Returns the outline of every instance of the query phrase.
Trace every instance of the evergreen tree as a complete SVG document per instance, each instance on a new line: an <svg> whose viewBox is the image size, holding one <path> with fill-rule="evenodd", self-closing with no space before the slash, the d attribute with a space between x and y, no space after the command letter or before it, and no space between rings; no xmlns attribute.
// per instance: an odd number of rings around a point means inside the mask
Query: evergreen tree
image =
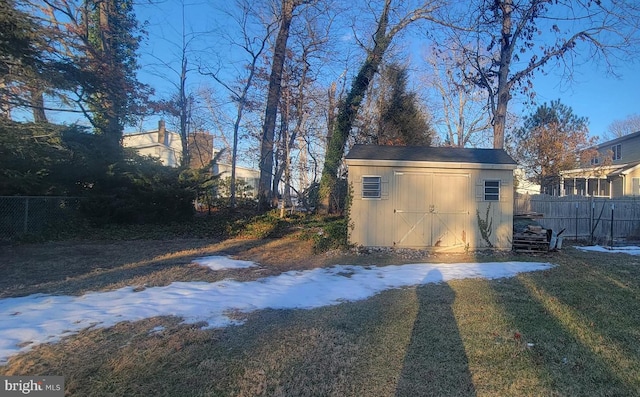
<svg viewBox="0 0 640 397"><path fill-rule="evenodd" d="M416 93L407 91L407 68L397 64L393 64L386 68L383 78L387 79L392 91L387 99L383 97L380 118L380 129L378 133L378 143L384 145L418 145L427 146L431 145L432 137L434 133L427 121L427 115L420 109Z"/></svg>
<svg viewBox="0 0 640 397"><path fill-rule="evenodd" d="M137 112L142 86L135 77L138 66L136 53L141 40L140 31L133 9L133 0L85 0L83 7L83 16L80 22L83 31L79 32L81 40L77 61L86 73L85 87L89 95L87 100L92 122L98 133L102 134L111 149L119 149L124 126Z"/></svg>
<svg viewBox="0 0 640 397"><path fill-rule="evenodd" d="M53 84L63 63L58 60L52 61L47 55L47 39L52 33L38 23L35 18L20 9L20 5L14 0L0 1L0 115L9 120L12 108L21 107L33 108L34 121L42 122L47 120L44 111L44 105L41 100L45 90Z"/></svg>

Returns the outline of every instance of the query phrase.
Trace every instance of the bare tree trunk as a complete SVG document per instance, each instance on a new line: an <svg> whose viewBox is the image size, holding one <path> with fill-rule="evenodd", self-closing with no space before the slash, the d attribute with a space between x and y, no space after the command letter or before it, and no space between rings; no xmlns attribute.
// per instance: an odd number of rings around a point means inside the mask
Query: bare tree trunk
<svg viewBox="0 0 640 397"><path fill-rule="evenodd" d="M503 149L504 145L506 119L508 103L510 99L510 92L509 73L514 46L512 30L512 24L513 0L504 0L501 5L503 14L501 34L500 65L499 63L498 78L497 101L494 111L493 128L494 126L494 140L493 147L496 149Z"/></svg>
<svg viewBox="0 0 640 397"><path fill-rule="evenodd" d="M34 122L39 123L44 123L48 122L45 112L44 107L44 101L43 92L34 88L31 91L31 106L33 114Z"/></svg>
<svg viewBox="0 0 640 397"><path fill-rule="evenodd" d="M345 99L340 105L334 127L331 131L331 136L328 143L320 184L320 193L319 212L328 213L337 209L338 199L336 189L338 178L337 174L344 152L347 140L365 94L384 57L385 53L396 34L413 22L419 20L430 20L438 22L432 16L434 10L442 5L437 1L423 3L420 7L408 12L393 26L389 28L389 13L396 10L392 5L393 0L385 0L382 9L373 38L374 48L368 51L367 57L354 80L350 90Z"/></svg>
<svg viewBox="0 0 640 397"><path fill-rule="evenodd" d="M119 152L123 132L122 128L120 115L117 114L117 103L113 92L98 92L96 95L98 104L102 109L97 119L99 119L99 129L102 133L105 139L106 144L111 154ZM110 15L115 15L113 0L98 1L99 28L100 48L101 52L100 56L103 61L103 65L108 69L107 74L112 76L117 75L114 55L112 31L110 23Z"/></svg>
<svg viewBox="0 0 640 397"><path fill-rule="evenodd" d="M219 71L214 72L200 71L202 73L210 76L230 93L236 105L236 115L233 128L233 139L231 147L232 152L231 157L231 175L230 198L230 205L232 209L236 207L237 201L236 197L237 193L236 172L238 144L241 124L245 110L250 108L249 92L253 85L254 78L258 72L258 63L261 58L273 31L271 24L267 25L265 33L259 40L251 38L248 31L245 18L251 10L249 2L243 2L243 10L245 15L236 21L240 27L244 37L244 43L238 46L250 57L250 62L244 66L244 70L247 70L247 75L237 79L244 82L240 88L236 88L227 84L219 75ZM212 109L214 108L208 99L206 104ZM222 138L226 143L226 137L222 133Z"/></svg>
<svg viewBox="0 0 640 397"><path fill-rule="evenodd" d="M261 143L260 166L260 179L258 189L259 208L264 210L269 208L274 194L271 184L273 172L274 138L278 104L280 98L282 74L285 59L290 27L293 17L293 11L298 4L298 0L282 0L281 23L274 50L273 60L269 84L263 129Z"/></svg>
<svg viewBox="0 0 640 397"><path fill-rule="evenodd" d="M191 163L191 154L189 149L188 134L189 136L188 123L190 116L191 105L186 93L186 84L188 69L187 70L188 62L186 54L187 46L186 48L184 29L184 22L183 24L183 32L182 39L183 37L182 55L180 76L179 99L180 134L182 146L182 154L181 165L185 168L190 167ZM184 4L183 6L183 19L184 17Z"/></svg>

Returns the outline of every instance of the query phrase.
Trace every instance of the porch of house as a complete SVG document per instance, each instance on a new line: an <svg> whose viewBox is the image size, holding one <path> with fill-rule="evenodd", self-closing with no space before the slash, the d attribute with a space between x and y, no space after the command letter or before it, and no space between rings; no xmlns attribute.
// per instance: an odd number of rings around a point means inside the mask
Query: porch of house
<svg viewBox="0 0 640 397"><path fill-rule="evenodd" d="M562 196L575 195L597 197L604 197L611 198L612 195L614 179L605 177L604 178L571 176L562 176L560 182L559 195Z"/></svg>

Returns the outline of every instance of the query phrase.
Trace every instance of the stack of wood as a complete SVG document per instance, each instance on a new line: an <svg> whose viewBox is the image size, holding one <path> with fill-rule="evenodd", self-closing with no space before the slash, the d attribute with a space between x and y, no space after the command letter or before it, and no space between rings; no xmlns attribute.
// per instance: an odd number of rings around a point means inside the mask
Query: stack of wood
<svg viewBox="0 0 640 397"><path fill-rule="evenodd" d="M513 250L524 252L545 252L549 250L549 243L547 230L542 228L541 226L528 225L524 232L514 234L513 239Z"/></svg>
<svg viewBox="0 0 640 397"><path fill-rule="evenodd" d="M522 213L514 214L514 218L519 219L540 219L544 217L545 216L541 213L535 212L525 212L527 213Z"/></svg>

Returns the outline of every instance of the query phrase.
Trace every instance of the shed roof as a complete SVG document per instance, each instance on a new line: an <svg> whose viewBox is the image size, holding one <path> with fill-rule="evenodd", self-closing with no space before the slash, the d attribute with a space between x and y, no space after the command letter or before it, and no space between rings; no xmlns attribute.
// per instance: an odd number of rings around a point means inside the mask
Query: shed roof
<svg viewBox="0 0 640 397"><path fill-rule="evenodd" d="M345 158L348 160L377 160L435 162L465 163L486 164L516 165L517 164L503 149L486 149L464 148L440 147L412 146L389 146L367 145L354 145Z"/></svg>

